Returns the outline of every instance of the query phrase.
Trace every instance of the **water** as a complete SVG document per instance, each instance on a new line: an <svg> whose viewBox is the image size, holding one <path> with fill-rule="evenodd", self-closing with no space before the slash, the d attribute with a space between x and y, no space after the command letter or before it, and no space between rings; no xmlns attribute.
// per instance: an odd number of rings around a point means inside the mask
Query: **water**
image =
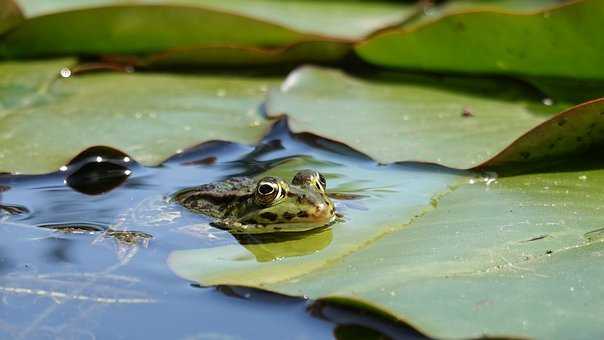
<svg viewBox="0 0 604 340"><path fill-rule="evenodd" d="M243 338L282 339L295 337L300 339L345 338L354 335L402 337L423 337L400 323L349 307L291 297L238 287L205 288L177 276L166 266L166 259L174 250L218 247L231 244L247 244L251 240L210 227L206 218L166 204L165 197L181 189L238 175L254 176L266 172L289 175L297 169L310 167L328 171L328 181L339 183L341 191L336 202L339 212L353 211L365 213L368 209L360 198L383 195L396 190L389 185L354 179L346 173L358 171L373 172L399 170L400 165L380 166L365 156L343 145L308 134L290 134L285 121L279 121L258 145L250 146L218 141L208 142L175 155L156 167L145 167L121 152L107 147L93 147L81 153L57 172L44 175L0 175L0 235L0 336L15 338L134 338L238 339ZM317 252L330 244L332 235L312 244L313 249L257 254L257 262ZM435 168L429 165L408 165L412 168ZM313 235L296 235L282 240L309 237Z"/></svg>

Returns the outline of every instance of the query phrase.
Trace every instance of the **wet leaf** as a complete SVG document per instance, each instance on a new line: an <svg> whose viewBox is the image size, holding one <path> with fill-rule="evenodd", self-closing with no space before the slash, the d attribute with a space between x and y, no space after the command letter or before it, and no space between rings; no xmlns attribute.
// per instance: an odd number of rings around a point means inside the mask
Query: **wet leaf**
<svg viewBox="0 0 604 340"><path fill-rule="evenodd" d="M490 158L525 132L543 121L561 106L551 107L543 104L538 94L531 94L531 89L511 81L444 77L405 76L387 73L364 79L345 75L341 71L312 67L303 67L292 72L279 88L270 93L267 108L271 117L287 113L293 131L308 131L343 142L382 162L413 160L433 162L459 168L469 168Z"/></svg>
<svg viewBox="0 0 604 340"><path fill-rule="evenodd" d="M603 329L593 317L604 312L598 298L604 291L597 278L604 275L599 259L604 252L604 243L588 235L601 231L600 211L604 197L599 188L604 182L603 162L589 162L584 159L580 164L576 162L545 173L499 178L471 178L423 203L426 208L419 214L406 210L407 200L434 193L425 183L427 173L401 172L394 176L401 185L395 184L377 200L366 200L368 211L345 211L346 222L333 227L333 239L329 247L298 257L277 257L269 263L256 258L253 250L233 246L210 249L178 251L171 255L169 263L180 276L206 284L233 284L260 287L282 293L320 298L336 297L342 301L359 299L370 303L399 318L407 320L421 331L438 338L467 338L487 336L509 336L557 339L572 338L577 328L588 337L597 337ZM373 187L376 178L364 173L367 188ZM381 181L389 181L392 176L382 171ZM334 191L342 189L342 182L335 179ZM341 172L359 176L355 168ZM374 234L360 233L370 225Z"/></svg>
<svg viewBox="0 0 604 340"><path fill-rule="evenodd" d="M544 9L533 13L504 11L493 9L477 9L439 17L436 21L428 22L424 20L416 25L408 25L403 28L383 32L358 45L355 49L362 58L376 65L409 69L532 76L563 77L583 79L604 79L604 72L600 65L601 56L604 50L604 37L590 33L597 31L601 25L601 18L604 13L604 2L595 0L572 1L563 5Z"/></svg>
<svg viewBox="0 0 604 340"><path fill-rule="evenodd" d="M257 111L269 86L276 83L276 79L271 77L248 75L193 75L118 73L106 73L86 74L64 78L58 76L59 70L71 64L66 59L54 62L1 63L0 81L2 94L0 134L3 147L0 154L0 168L4 171L39 173L58 169L82 150L95 145L105 145L120 149L144 164L156 164L181 149L212 139L223 139L253 144L265 132L266 122Z"/></svg>

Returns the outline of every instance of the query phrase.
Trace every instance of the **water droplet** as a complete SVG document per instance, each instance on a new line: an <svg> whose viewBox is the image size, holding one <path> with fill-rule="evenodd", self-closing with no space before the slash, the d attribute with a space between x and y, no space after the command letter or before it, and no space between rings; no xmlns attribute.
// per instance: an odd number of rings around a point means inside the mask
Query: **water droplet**
<svg viewBox="0 0 604 340"><path fill-rule="evenodd" d="M128 176L133 172L130 170L125 170L124 173L124 174Z"/></svg>
<svg viewBox="0 0 604 340"><path fill-rule="evenodd" d="M69 168L65 165L64 165L60 167L59 170L64 172L65 171L69 170L67 169Z"/></svg>
<svg viewBox="0 0 604 340"><path fill-rule="evenodd" d="M100 163L101 161L102 163L103 159L101 156L97 156L96 158L96 162Z"/></svg>
<svg viewBox="0 0 604 340"><path fill-rule="evenodd" d="M132 160L130 158L126 156L127 157L123 157L123 161L125 162L129 162Z"/></svg>
<svg viewBox="0 0 604 340"><path fill-rule="evenodd" d="M60 76L64 78L68 78L72 75L72 71L68 68L62 68L59 73L60 73Z"/></svg>
<svg viewBox="0 0 604 340"><path fill-rule="evenodd" d="M550 98L543 98L542 101L543 104L547 106L552 106L553 104L553 100Z"/></svg>

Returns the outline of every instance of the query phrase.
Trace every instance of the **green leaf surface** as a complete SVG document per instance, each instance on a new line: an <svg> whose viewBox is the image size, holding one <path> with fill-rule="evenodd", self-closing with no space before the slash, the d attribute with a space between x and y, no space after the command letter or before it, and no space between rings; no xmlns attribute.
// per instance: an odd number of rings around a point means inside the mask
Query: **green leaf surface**
<svg viewBox="0 0 604 340"><path fill-rule="evenodd" d="M288 1L266 0L249 1L243 0L142 0L134 1L124 0L37 0L31 1L19 0L28 18L36 16L89 7L94 7L121 4L146 4L183 5L208 8L254 18L264 21L273 23L302 32L324 35L346 39L356 39L361 38L378 29L398 23L403 21L415 12L416 8L413 4L374 1L370 2L362 1L306 1L302 0Z"/></svg>
<svg viewBox="0 0 604 340"><path fill-rule="evenodd" d="M604 142L604 97L574 107L546 121L525 134L497 155L480 166L482 168L496 168L500 167L519 168L521 164L536 162L555 161L573 156L601 146Z"/></svg>
<svg viewBox="0 0 604 340"><path fill-rule="evenodd" d="M604 72L600 65L601 56L604 50L604 37L592 33L600 30L602 17L604 13L604 2L597 0L584 0L546 9L529 14L491 9L478 9L441 16L429 23L424 20L417 24L383 32L357 45L356 50L361 57L369 62L377 65L408 69L515 75L545 77L565 77L583 79L604 79Z"/></svg>
<svg viewBox="0 0 604 340"><path fill-rule="evenodd" d="M367 210L344 212L346 222L335 225L330 246L303 256L279 257L277 253L272 261L262 261L256 257L254 247L222 247L210 249L177 251L170 256L169 264L180 276L206 284L230 284L255 286L287 294L368 301L399 318L407 320L421 331L438 338L475 338L485 336L508 336L556 339L576 338L579 330L582 338L597 338L603 329L597 319L604 311L598 297L604 294L600 279L604 274L600 262L604 249L600 212L604 204L604 195L599 188L604 182L602 162L591 163L584 160L548 173L499 178L471 178L433 197L428 208L418 214L405 208L409 199L434 193L424 181L435 176L426 172L401 172L392 177L386 170L379 176L364 175L369 189L376 180L387 181L394 177L398 183L375 200L365 200ZM368 228L388 231L375 237L357 232ZM358 180L356 169L347 167L332 178L349 173ZM361 188L356 188L358 193L367 193Z"/></svg>
<svg viewBox="0 0 604 340"><path fill-rule="evenodd" d="M219 0L201 0L195 1L213 8L226 10L276 23L299 31L348 39L360 39L379 29L402 22L415 13L417 7L411 3L406 3L371 1L285 1L263 0L258 1L236 0L225 1Z"/></svg>
<svg viewBox="0 0 604 340"><path fill-rule="evenodd" d="M186 278L198 280L204 284L214 284L225 282L263 287L267 285L291 280L295 282L300 276L332 265L376 240L399 229L433 208L439 197L451 190L458 182L466 180L465 174L429 165L399 164L380 166L368 161L355 163L329 156L318 158L296 158L268 171L266 175L290 178L301 168L315 168L327 177L329 192L360 195L356 200L336 200L337 211L344 215L343 222L309 235L304 235L291 239L278 238L268 242L245 242L243 247L239 245L174 252L169 262L175 271Z"/></svg>
<svg viewBox="0 0 604 340"><path fill-rule="evenodd" d="M15 27L0 40L0 55L6 58L77 54L145 54L163 51L170 48L219 45L247 47L263 47L282 46L305 40L324 40L316 36L300 33L281 26L228 13L193 6L175 5L116 5L107 7L85 8L39 16L28 19Z"/></svg>
<svg viewBox="0 0 604 340"><path fill-rule="evenodd" d="M70 60L60 60L53 62L0 63L0 138L3 146L0 152L0 167L2 171L37 173L55 170L85 148L95 145L108 145L122 150L143 164L156 164L181 149L207 140L221 139L253 144L265 131L267 122L257 112L269 87L278 82L272 77L248 75L195 75L112 73L85 74L66 78L59 77L59 70L72 65Z"/></svg>
<svg viewBox="0 0 604 340"><path fill-rule="evenodd" d="M514 82L497 80L438 77L404 76L386 73L367 79L355 78L336 70L312 67L303 67L292 72L279 88L270 93L267 108L271 117L287 113L292 129L297 132L309 131L347 144L383 163L411 160L433 162L456 168L469 168L479 164L493 156L525 132L543 121L560 107L545 106L539 97L531 94L530 89Z"/></svg>
<svg viewBox="0 0 604 340"><path fill-rule="evenodd" d="M0 35L6 31L11 28L24 19L23 15L20 10L16 3L12 0L0 0Z"/></svg>

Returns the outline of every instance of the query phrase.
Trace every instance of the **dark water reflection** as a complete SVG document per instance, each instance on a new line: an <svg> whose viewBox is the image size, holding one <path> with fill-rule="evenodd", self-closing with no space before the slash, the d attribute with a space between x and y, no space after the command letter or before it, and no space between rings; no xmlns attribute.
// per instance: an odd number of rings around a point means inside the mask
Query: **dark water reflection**
<svg viewBox="0 0 604 340"><path fill-rule="evenodd" d="M292 338L303 339L334 338L334 329L341 333L357 326L383 336L376 323L358 322L369 319L365 316L355 319L358 311L340 312L348 316L335 319L308 312L309 301L251 290L235 299L223 295L235 295L229 287L196 289L170 271L166 264L167 254L176 249L199 248L239 243L243 245L263 243L262 237L233 236L226 232L208 226L206 219L171 206L167 207L164 197L180 189L237 175L257 175L285 162L353 164L362 167L377 167L375 163L363 155L342 145L307 134L292 135L281 120L256 147L218 141L207 142L170 158L158 167L144 167L122 152L105 147L94 147L83 152L55 173L36 176L0 175L0 297L0 335L15 338L127 338L246 339L251 338L274 339ZM283 241L306 237L312 239L314 250L282 248L283 256L297 256L306 251L320 250L331 242L330 230L312 235L291 235ZM257 261L271 261L273 254L256 246ZM388 337L417 336L417 333L393 332L389 329Z"/></svg>

